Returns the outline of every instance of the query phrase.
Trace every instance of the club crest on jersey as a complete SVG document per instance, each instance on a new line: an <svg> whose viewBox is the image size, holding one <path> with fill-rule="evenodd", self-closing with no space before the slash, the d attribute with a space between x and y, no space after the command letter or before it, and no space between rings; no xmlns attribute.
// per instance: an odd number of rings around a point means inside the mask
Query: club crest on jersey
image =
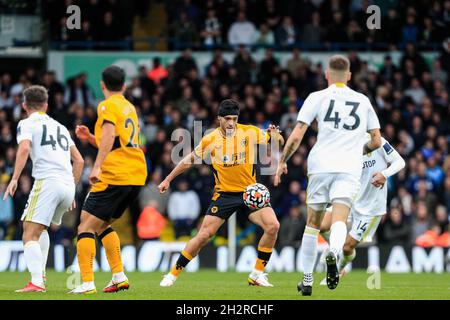
<svg viewBox="0 0 450 320"><path fill-rule="evenodd" d="M241 145L242 146L244 147L247 146L248 142L246 138L244 138L243 140L242 138Z"/></svg>
<svg viewBox="0 0 450 320"><path fill-rule="evenodd" d="M387 155L388 153L388 155L393 152L393 148L391 147L389 143L386 142L383 146L383 147L385 151Z"/></svg>
<svg viewBox="0 0 450 320"><path fill-rule="evenodd" d="M211 209L211 212L214 214L218 212L218 207L217 206L213 206Z"/></svg>
<svg viewBox="0 0 450 320"><path fill-rule="evenodd" d="M225 163L230 161L230 157L228 155L224 155L222 159L224 161L222 162L226 162Z"/></svg>

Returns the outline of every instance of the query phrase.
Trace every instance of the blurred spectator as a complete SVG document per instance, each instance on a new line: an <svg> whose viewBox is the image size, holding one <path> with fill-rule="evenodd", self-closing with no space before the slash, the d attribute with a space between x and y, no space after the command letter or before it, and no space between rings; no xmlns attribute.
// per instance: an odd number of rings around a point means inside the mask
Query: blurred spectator
<svg viewBox="0 0 450 320"><path fill-rule="evenodd" d="M179 19L175 20L169 27L169 35L174 38L174 50L183 50L190 47L196 46L199 36L197 32L197 29L195 25L189 18L186 12L182 11L179 15Z"/></svg>
<svg viewBox="0 0 450 320"><path fill-rule="evenodd" d="M321 42L325 37L326 31L324 27L320 25L320 15L317 11L312 14L312 21L304 27L302 37L301 36L302 41L308 44L320 44Z"/></svg>
<svg viewBox="0 0 450 320"><path fill-rule="evenodd" d="M161 64L161 60L159 57L155 57L154 59L153 57L153 68L148 73L148 78L152 80L156 85L159 85L161 81L168 77L168 71Z"/></svg>
<svg viewBox="0 0 450 320"><path fill-rule="evenodd" d="M92 89L88 86L87 81L87 73L82 73L68 80L67 84L68 86L65 92L64 102L67 104L77 103L85 108L95 105L94 95Z"/></svg>
<svg viewBox="0 0 450 320"><path fill-rule="evenodd" d="M432 18L428 16L423 19L423 28L420 33L420 43L423 44L435 43L438 42L439 38L438 30L434 27Z"/></svg>
<svg viewBox="0 0 450 320"><path fill-rule="evenodd" d="M278 212L277 213L278 217L281 218L289 214L291 206L292 207L301 205L300 204L300 195L301 187L300 183L296 181L292 181L289 186L288 192L285 194L281 201Z"/></svg>
<svg viewBox="0 0 450 320"><path fill-rule="evenodd" d="M421 104L426 94L425 90L421 87L419 80L417 78L413 78L411 81L410 87L404 92L405 96L410 96L413 100L416 105L417 105Z"/></svg>
<svg viewBox="0 0 450 320"><path fill-rule="evenodd" d="M444 181L444 203L447 209L447 211L450 211L450 174L447 174L447 175Z"/></svg>
<svg viewBox="0 0 450 320"><path fill-rule="evenodd" d="M168 215L174 226L176 238L183 236L190 236L191 231L195 224L201 209L199 198L195 191L189 190L189 186L188 182L183 180L178 183L178 191L174 191L170 196L168 203Z"/></svg>
<svg viewBox="0 0 450 320"><path fill-rule="evenodd" d="M7 235L9 224L13 221L14 215L14 211L13 200L9 195L4 201L3 199L7 186L7 177L2 176L0 183L0 240L4 240Z"/></svg>
<svg viewBox="0 0 450 320"><path fill-rule="evenodd" d="M282 247L285 246L293 246L297 248L300 247L301 242L305 226L306 226L306 221L300 210L299 206L294 206L289 209L289 214L282 219L280 223L280 227L278 239L278 246Z"/></svg>
<svg viewBox="0 0 450 320"><path fill-rule="evenodd" d="M343 13L340 11L335 11L333 14L333 21L329 26L327 32L327 41L335 43L343 43L348 41L348 38L346 29L345 25L343 21Z"/></svg>
<svg viewBox="0 0 450 320"><path fill-rule="evenodd" d="M182 15L180 14L185 13L188 18L196 24L196 26L199 26L200 24L201 13L198 7L190 0L182 0L182 4L178 5L177 12L177 16Z"/></svg>
<svg viewBox="0 0 450 320"><path fill-rule="evenodd" d="M402 29L402 39L403 43L412 43L416 44L418 42L419 34L419 30L416 24L416 16L413 14L408 14L407 18L406 19L406 24Z"/></svg>
<svg viewBox="0 0 450 320"><path fill-rule="evenodd" d="M228 42L231 46L235 47L240 45L244 45L249 46L254 44L256 37L257 31L253 23L247 20L245 12L240 11L238 14L237 20L232 24L228 32Z"/></svg>
<svg viewBox="0 0 450 320"><path fill-rule="evenodd" d="M158 186L163 180L162 174L160 170L157 170L152 173L151 177L151 181L142 189L138 197L141 209L143 210L151 201L156 201L157 205L156 209L160 212L164 214L166 213L168 200L170 196L170 190L162 194L159 191Z"/></svg>
<svg viewBox="0 0 450 320"><path fill-rule="evenodd" d="M150 200L148 204L144 208L140 214L139 218L137 222L137 234L140 239L145 240L156 240L160 238L162 231L166 225L167 222L163 215L158 211L158 202L154 200Z"/></svg>
<svg viewBox="0 0 450 320"><path fill-rule="evenodd" d="M438 59L434 59L432 65L432 70L431 75L433 80L437 80L442 82L442 83L446 84L448 79L448 73L444 70L442 68L442 64L440 60Z"/></svg>
<svg viewBox="0 0 450 320"><path fill-rule="evenodd" d="M264 59L260 62L260 71L259 73L260 77L259 81L266 91L269 91L272 87L274 79L277 77L279 70L279 64L275 57L274 57L272 49L268 48L265 51L265 55Z"/></svg>
<svg viewBox="0 0 450 320"><path fill-rule="evenodd" d="M450 231L449 227L450 221L450 217L445 206L443 205L438 205L436 209L435 218L436 222L438 223L440 227L442 232L449 231Z"/></svg>
<svg viewBox="0 0 450 320"><path fill-rule="evenodd" d="M450 247L450 236L449 231L443 231L438 223L436 222L432 224L431 228L421 235L416 238L415 245L426 248L435 246L444 247Z"/></svg>
<svg viewBox="0 0 450 320"><path fill-rule="evenodd" d="M287 61L287 69L290 73L293 78L296 79L298 78L303 68L308 68L309 64L307 60L302 58L300 50L298 48L294 48L292 53L292 57Z"/></svg>
<svg viewBox="0 0 450 320"><path fill-rule="evenodd" d="M121 35L121 31L118 27L113 12L109 11L105 12L103 16L102 23L97 31L96 36L95 34L95 39L101 41L117 41L122 39Z"/></svg>
<svg viewBox="0 0 450 320"><path fill-rule="evenodd" d="M174 66L175 75L180 78L183 77L187 77L189 72L193 69L197 69L196 61L192 58L191 51L189 48L184 50L181 56L176 59Z"/></svg>
<svg viewBox="0 0 450 320"><path fill-rule="evenodd" d="M215 10L210 9L207 13L207 17L205 21L204 20L204 25L203 29L200 34L203 39L203 45L207 47L214 47L220 45L222 41L221 38L222 27L220 22L216 16Z"/></svg>
<svg viewBox="0 0 450 320"><path fill-rule="evenodd" d="M51 244L56 245L60 244L64 246L69 246L73 244L73 239L75 235L74 230L75 229L67 227L63 224L59 225L51 224L48 230L49 235Z"/></svg>
<svg viewBox="0 0 450 320"><path fill-rule="evenodd" d="M392 208L388 216L388 220L385 223L382 229L383 231L383 239L390 244L395 245L404 245L402 246L408 245L410 237L410 231L411 233L410 226L404 220L402 213L398 208Z"/></svg>
<svg viewBox="0 0 450 320"><path fill-rule="evenodd" d="M298 36L298 31L292 20L292 18L288 16L285 16L281 25L278 27L277 32L277 44L283 47L288 47L293 45L296 43Z"/></svg>
<svg viewBox="0 0 450 320"><path fill-rule="evenodd" d="M443 170L438 164L436 159L435 156L430 156L427 161L427 177L431 179L435 188L436 189L440 188L444 180L445 176L445 174Z"/></svg>
<svg viewBox="0 0 450 320"><path fill-rule="evenodd" d="M412 223L411 239L413 244L415 243L416 239L427 231L430 226L430 219L427 207L425 203L420 201L417 205L416 213Z"/></svg>
<svg viewBox="0 0 450 320"><path fill-rule="evenodd" d="M255 45L268 46L273 46L275 43L275 39L274 34L269 28L267 24L263 23L259 26L259 30L255 33Z"/></svg>

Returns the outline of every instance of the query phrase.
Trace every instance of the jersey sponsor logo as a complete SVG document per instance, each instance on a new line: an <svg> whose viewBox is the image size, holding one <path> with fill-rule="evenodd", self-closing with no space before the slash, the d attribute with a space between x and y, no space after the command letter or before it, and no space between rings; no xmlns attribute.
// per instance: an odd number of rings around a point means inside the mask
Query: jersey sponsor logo
<svg viewBox="0 0 450 320"><path fill-rule="evenodd" d="M393 152L393 148L391 147L389 143L386 142L383 146L383 147L385 151L387 155L388 153L388 155Z"/></svg>
<svg viewBox="0 0 450 320"><path fill-rule="evenodd" d="M371 160L369 161L364 161L363 164L363 169L370 168L374 166L375 166L376 162L376 160Z"/></svg>

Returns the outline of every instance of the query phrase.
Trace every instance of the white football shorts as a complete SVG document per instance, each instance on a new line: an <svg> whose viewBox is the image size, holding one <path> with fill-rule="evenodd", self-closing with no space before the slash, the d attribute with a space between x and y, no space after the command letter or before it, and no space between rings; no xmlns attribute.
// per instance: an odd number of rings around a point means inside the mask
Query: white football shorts
<svg viewBox="0 0 450 320"><path fill-rule="evenodd" d="M307 205L322 206L324 211L327 203L333 203L336 199L345 201L338 201L351 207L357 196L360 188L360 182L358 178L350 174L344 173L318 173L316 174L311 174L308 179L307 196Z"/></svg>
<svg viewBox="0 0 450 320"><path fill-rule="evenodd" d="M358 213L354 210L352 210L350 215L351 217L352 225L349 234L351 237L359 242L372 242L375 233L381 221L382 215L372 216L366 215L362 215Z"/></svg>
<svg viewBox="0 0 450 320"><path fill-rule="evenodd" d="M53 179L45 179L41 180L35 180L31 191L23 214L21 220L42 224L49 227L51 223L56 225L60 225L64 213L68 211L74 199L75 193L75 184Z"/></svg>

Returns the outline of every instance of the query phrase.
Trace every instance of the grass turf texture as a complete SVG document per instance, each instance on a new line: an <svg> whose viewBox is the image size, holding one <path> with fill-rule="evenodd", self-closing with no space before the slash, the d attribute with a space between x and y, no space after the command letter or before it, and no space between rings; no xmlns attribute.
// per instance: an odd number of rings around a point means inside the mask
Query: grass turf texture
<svg viewBox="0 0 450 320"><path fill-rule="evenodd" d="M203 270L196 273L183 273L173 287L159 288L159 283L162 278L163 273L158 272L148 273L127 273L131 285L130 290L107 294L100 292L110 279L110 273L96 273L95 277L98 293L91 295L67 295L66 281L71 275L66 273L48 272L47 293L15 293L14 290L22 288L29 279L28 273L10 272L0 273L0 300L16 300L20 299L29 300L78 300L82 299L91 300L144 300L148 299L181 300L187 299L202 300L301 300L346 299L350 300L367 299L445 299L450 300L450 273L436 274L393 274L381 273L381 289L368 289L366 283L370 275L363 271L353 271L343 278L335 290L330 290L325 286L318 286L325 274L315 274L315 283L312 297L304 297L297 292L296 285L300 278L300 273L270 273L269 280L274 284L273 288L252 287L247 285L247 274L230 272L226 273L220 273L215 271Z"/></svg>

